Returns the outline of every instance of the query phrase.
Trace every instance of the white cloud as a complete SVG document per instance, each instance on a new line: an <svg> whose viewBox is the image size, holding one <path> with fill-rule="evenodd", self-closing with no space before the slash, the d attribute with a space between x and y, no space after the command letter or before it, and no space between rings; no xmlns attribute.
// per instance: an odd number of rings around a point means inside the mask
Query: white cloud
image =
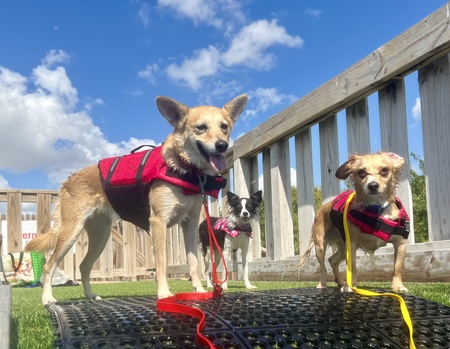
<svg viewBox="0 0 450 349"><path fill-rule="evenodd" d="M177 81L179 80L184 82L193 89L196 90L200 87L202 78L209 77L215 74L219 70L220 54L219 50L213 46L210 46L206 49L202 49L196 52L193 58L187 59L180 65L172 64L167 67L166 70L167 75L172 79Z"/></svg>
<svg viewBox="0 0 450 349"><path fill-rule="evenodd" d="M151 64L147 64L145 68L145 69L142 70L138 72L138 77L146 80L153 85L156 86L156 79L155 74L158 72L159 68L157 64L155 63Z"/></svg>
<svg viewBox="0 0 450 349"><path fill-rule="evenodd" d="M317 18L321 18L320 17L323 12L322 10L318 10L309 8L306 10L305 10L304 14L312 16Z"/></svg>
<svg viewBox="0 0 450 349"><path fill-rule="evenodd" d="M63 50L56 50L52 49L43 59L42 62L44 66L49 67L56 63L69 63L70 59L70 56Z"/></svg>
<svg viewBox="0 0 450 349"><path fill-rule="evenodd" d="M145 28L147 28L149 24L150 20L150 8L148 4L149 3L144 2L142 4L141 2L138 12L138 18L139 20Z"/></svg>
<svg viewBox="0 0 450 349"><path fill-rule="evenodd" d="M108 142L99 127L95 125L89 113L94 105L100 105L104 102L100 99L88 100L83 109L79 108L78 91L73 86L63 67L59 66L52 69L43 64L61 62L54 57L64 57L60 50L55 56L53 51L43 59L43 63L35 68L31 80L0 65L0 128L2 132L0 139L0 171L5 170L15 173L20 173L38 169L45 171L51 183L55 185L60 184L72 172L95 162L104 157L113 156L124 152L128 152L139 144L154 144L153 140L137 140L133 138L119 143L112 143Z"/></svg>
<svg viewBox="0 0 450 349"><path fill-rule="evenodd" d="M276 19L269 22L265 20L261 20L252 23L246 26L233 38L227 51L221 51L216 47L211 45L207 48L198 50L194 53L193 57L185 59L180 65L176 64L172 64L167 67L165 71L170 78L176 81L180 81L186 84L194 90L198 90L202 84L202 79L214 76L220 71L238 65L242 65L254 69L269 69L274 65L275 57L272 53L266 52L270 47L276 45L282 45L290 47L301 47L304 41L298 36L292 36L287 33L284 27L278 25Z"/></svg>
<svg viewBox="0 0 450 349"><path fill-rule="evenodd" d="M158 0L158 7L173 11L182 18L186 18L190 20L196 25L204 24L218 28L225 28L228 32L230 25L232 28L234 21L242 21L246 17L242 14L240 1L235 0Z"/></svg>
<svg viewBox="0 0 450 349"><path fill-rule="evenodd" d="M290 104L297 100L298 98L292 95L286 95L281 93L275 88L261 88L261 87L249 92L250 99L249 101L249 105L244 112L243 119L245 121L258 117L258 114L261 114L265 112L269 109L277 105Z"/></svg>
<svg viewBox="0 0 450 349"><path fill-rule="evenodd" d="M8 181L1 175L0 176L0 188L2 189L6 189L10 188Z"/></svg>
<svg viewBox="0 0 450 349"><path fill-rule="evenodd" d="M266 52L269 47L277 44L292 47L299 47L303 45L303 40L297 36L292 36L287 33L284 27L278 25L276 20L269 21L265 20L258 20L244 27L233 39L228 50L223 54L223 61L226 66L244 65L254 69L268 69L274 65L274 55Z"/></svg>
<svg viewBox="0 0 450 349"><path fill-rule="evenodd" d="M412 108L412 115L415 120L421 120L421 102L420 97L417 97L415 101L415 103L413 107Z"/></svg>

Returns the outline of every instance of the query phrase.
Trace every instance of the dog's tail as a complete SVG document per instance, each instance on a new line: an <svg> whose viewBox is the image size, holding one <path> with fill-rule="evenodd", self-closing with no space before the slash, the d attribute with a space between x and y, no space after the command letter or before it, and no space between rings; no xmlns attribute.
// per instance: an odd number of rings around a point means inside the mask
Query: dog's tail
<svg viewBox="0 0 450 349"><path fill-rule="evenodd" d="M310 243L307 249L303 255L300 260L296 265L292 266L283 272L281 279L282 278L283 278L285 273L291 271L297 270L297 273L300 274L300 272L303 266L305 265L309 258L312 250L314 246L314 241L311 237Z"/></svg>
<svg viewBox="0 0 450 349"><path fill-rule="evenodd" d="M41 235L40 235L28 242L24 249L25 252L33 251L45 253L48 252L52 252L56 246L60 229L59 230L60 220L60 206L58 201L55 207L53 218L53 225L51 229L47 232Z"/></svg>

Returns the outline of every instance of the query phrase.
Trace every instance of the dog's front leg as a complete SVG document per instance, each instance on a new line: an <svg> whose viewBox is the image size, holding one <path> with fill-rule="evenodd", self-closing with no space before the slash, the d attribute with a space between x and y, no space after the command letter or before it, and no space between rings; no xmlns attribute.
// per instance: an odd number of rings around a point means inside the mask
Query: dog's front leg
<svg viewBox="0 0 450 349"><path fill-rule="evenodd" d="M155 261L156 273L157 289L157 295L158 299L165 298L173 295L172 294L169 289L166 272L166 263L167 259L166 254L166 238L165 240L166 232L166 225L165 221L155 215L152 214L150 220L151 230L151 234L153 242Z"/></svg>
<svg viewBox="0 0 450 349"><path fill-rule="evenodd" d="M406 254L406 245L403 239L400 243L394 242L394 267L392 283L392 289L397 292L406 292L409 290L402 284L402 272L405 258Z"/></svg>
<svg viewBox="0 0 450 349"><path fill-rule="evenodd" d="M245 287L248 289L252 289L257 288L257 287L251 284L249 280L248 271L248 263L250 259L249 251L251 251L251 245L247 245L242 247L242 254L243 274L243 278L245 283Z"/></svg>
<svg viewBox="0 0 450 349"><path fill-rule="evenodd" d="M202 285L201 280L199 273L198 252L198 238L199 214L193 214L189 220L184 221L181 223L183 231L187 259L192 286L195 292L206 292Z"/></svg>

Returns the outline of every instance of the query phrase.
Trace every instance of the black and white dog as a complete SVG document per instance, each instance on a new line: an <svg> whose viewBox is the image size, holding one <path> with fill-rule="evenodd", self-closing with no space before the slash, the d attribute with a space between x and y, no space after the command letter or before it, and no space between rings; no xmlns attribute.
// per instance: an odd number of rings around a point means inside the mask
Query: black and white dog
<svg viewBox="0 0 450 349"><path fill-rule="evenodd" d="M211 223L218 243L223 252L224 259L228 266L233 252L240 248L242 252L243 277L246 289L257 288L251 284L248 277L248 263L251 251L250 247L252 234L252 228L251 223L259 218L260 206L262 199L262 191L255 192L250 198L241 198L229 191L227 193L227 199L229 206L229 216L224 218L216 217L211 217ZM200 241L205 264L205 272L207 283L207 287L212 287L209 269L210 261L208 227L205 219L199 226ZM214 254L216 267L219 265L221 259L220 252L215 248ZM226 282L222 284L222 289L227 289L227 284Z"/></svg>

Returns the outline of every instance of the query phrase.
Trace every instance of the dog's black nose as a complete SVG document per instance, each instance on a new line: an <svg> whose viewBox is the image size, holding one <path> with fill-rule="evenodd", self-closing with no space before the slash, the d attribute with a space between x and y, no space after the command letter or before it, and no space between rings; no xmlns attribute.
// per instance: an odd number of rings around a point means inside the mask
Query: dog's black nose
<svg viewBox="0 0 450 349"><path fill-rule="evenodd" d="M368 185L368 189L371 191L375 192L378 191L379 187L379 183L377 182L370 182Z"/></svg>
<svg viewBox="0 0 450 349"><path fill-rule="evenodd" d="M228 147L228 142L227 142L223 140L220 140L216 142L215 145L217 151L222 153L226 151Z"/></svg>

